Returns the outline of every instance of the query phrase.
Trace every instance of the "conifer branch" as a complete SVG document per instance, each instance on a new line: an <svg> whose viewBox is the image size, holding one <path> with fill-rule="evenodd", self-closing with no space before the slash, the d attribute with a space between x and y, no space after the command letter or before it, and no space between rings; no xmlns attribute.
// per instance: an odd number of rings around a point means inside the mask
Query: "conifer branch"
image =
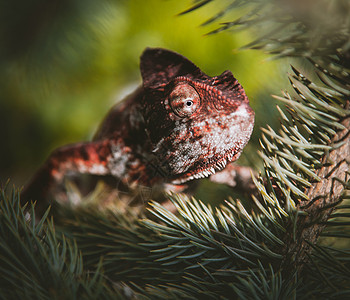
<svg viewBox="0 0 350 300"><path fill-rule="evenodd" d="M6 186L0 193L0 294L2 299L74 299L78 298L95 299L122 299L124 286L112 286L104 277L100 266L88 272L84 269L81 254L74 240L69 239L57 233L52 221L48 220L48 209L39 222L35 223L34 204L27 204L27 207L20 207L19 192L14 189L9 193Z"/></svg>
<svg viewBox="0 0 350 300"><path fill-rule="evenodd" d="M273 58L288 57L304 57L313 64L316 73L323 84L315 84L304 76L294 67L290 80L297 97L285 92L283 97L274 97L286 104L286 111L278 107L281 117L281 129L277 132L271 128L263 129L261 142L262 148L261 155L265 165L265 179L261 175L256 183L263 204L273 200L279 208L280 213L289 215L289 224L285 227L286 233L283 239L284 244L282 252L284 256L282 266L285 274L296 269L300 272L308 261L321 233L327 224L332 224L327 221L338 204L342 202L349 188L350 126L350 113L349 106L350 84L349 59L350 28L349 24L350 6L348 2L311 1L303 4L271 1L245 1L234 0L223 10L217 14L217 19L223 17L233 8L245 8L246 12L236 20L223 23L214 33L233 28L242 29L250 27L258 32L258 37L242 48L263 49L272 54Z"/></svg>
<svg viewBox="0 0 350 300"><path fill-rule="evenodd" d="M301 268L309 258L309 254L313 249L313 245L316 245L318 239L336 205L340 203L343 199L344 190L349 189L350 155L350 117L348 117L341 122L344 127L344 129L336 134L332 140L333 144L341 144L330 151L328 155L323 158L323 167L317 171L317 176L322 179L315 183L308 189L306 196L310 200L305 204L300 204L298 208L307 213L299 218L298 224L298 228L294 238L288 237L285 242L285 248L286 254L284 260L286 270L288 270L288 265L292 264Z"/></svg>

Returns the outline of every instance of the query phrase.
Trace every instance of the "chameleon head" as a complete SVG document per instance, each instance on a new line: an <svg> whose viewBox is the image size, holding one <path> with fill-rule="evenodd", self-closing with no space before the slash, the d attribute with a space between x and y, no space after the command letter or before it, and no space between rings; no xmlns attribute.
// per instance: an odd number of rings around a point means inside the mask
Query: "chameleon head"
<svg viewBox="0 0 350 300"><path fill-rule="evenodd" d="M190 61L184 57L171 51L157 48L159 49L146 49L141 58L141 69L144 90L143 111L147 131L153 146L153 151L165 176L174 183L182 183L192 179L207 177L224 168L228 162L236 160L240 155L244 147L250 138L254 123L254 113L249 105L249 101L242 87L228 70L218 76L210 77L204 73Z"/></svg>

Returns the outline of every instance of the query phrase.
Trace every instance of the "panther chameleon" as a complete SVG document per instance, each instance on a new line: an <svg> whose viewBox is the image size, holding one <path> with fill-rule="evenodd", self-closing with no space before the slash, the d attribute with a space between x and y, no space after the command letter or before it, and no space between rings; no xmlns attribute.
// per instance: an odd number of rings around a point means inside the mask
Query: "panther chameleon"
<svg viewBox="0 0 350 300"><path fill-rule="evenodd" d="M55 186L61 186L66 175L84 173L99 175L110 175L129 185L162 186L167 190L182 191L190 181L210 176L210 180L235 186L240 178L250 178L249 168L237 166L230 163L237 160L251 136L254 123L254 113L243 88L229 70L218 76L210 77L188 59L172 51L159 48L148 48L142 53L140 66L143 84L123 101L115 105L106 116L92 142L83 142L61 147L54 151L43 165L24 188L21 195L22 201L38 200L39 205L45 206L54 195Z"/></svg>

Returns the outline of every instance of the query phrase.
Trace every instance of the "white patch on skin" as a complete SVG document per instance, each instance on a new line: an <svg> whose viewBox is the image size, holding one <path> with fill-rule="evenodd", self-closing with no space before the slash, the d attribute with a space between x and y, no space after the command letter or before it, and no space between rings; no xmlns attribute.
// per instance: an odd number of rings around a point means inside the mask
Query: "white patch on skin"
<svg viewBox="0 0 350 300"><path fill-rule="evenodd" d="M241 105L236 111L231 114L232 115L240 116L245 117L249 116L249 114L248 114L245 106Z"/></svg>
<svg viewBox="0 0 350 300"><path fill-rule="evenodd" d="M127 171L127 164L129 161L129 156L127 153L123 153L122 148L116 145L112 145L111 149L112 151L112 155L109 159L107 163L107 165L109 169L111 174L119 178L124 177Z"/></svg>
<svg viewBox="0 0 350 300"><path fill-rule="evenodd" d="M223 184L228 184L233 187L237 185L237 183L235 179L237 171L236 173L234 170L231 172L226 172L226 169L225 171L216 173L211 177L211 181Z"/></svg>
<svg viewBox="0 0 350 300"><path fill-rule="evenodd" d="M181 123L177 125L170 137L172 144L171 149L166 149L166 144L167 138L161 140L157 145L155 152L159 150L163 150L172 174L180 174L186 172L199 158L203 157L208 161L226 157L228 161L232 160L233 156L240 152L247 142L253 129L253 122L248 122L251 117L246 108L243 104L235 111L227 115L220 115L212 116L207 120L192 123ZM200 178L208 176L215 173L215 169L220 170L224 168L227 162L225 158L220 164L212 165L200 174L194 174L193 178ZM195 127L204 134L198 140L194 140L191 135L186 140L185 138ZM219 123L226 125L226 128L222 128ZM234 152L231 154L227 153Z"/></svg>
<svg viewBox="0 0 350 300"><path fill-rule="evenodd" d="M103 175L107 174L109 170L104 165L96 163L97 164L90 165L80 164L78 165L78 169L80 173L87 173L99 175Z"/></svg>

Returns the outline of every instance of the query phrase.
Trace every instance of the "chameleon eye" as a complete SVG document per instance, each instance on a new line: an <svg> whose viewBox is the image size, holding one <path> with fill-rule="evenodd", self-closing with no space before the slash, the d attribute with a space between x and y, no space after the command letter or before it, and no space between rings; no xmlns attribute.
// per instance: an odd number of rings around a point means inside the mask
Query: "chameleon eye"
<svg viewBox="0 0 350 300"><path fill-rule="evenodd" d="M197 92L193 87L186 83L180 83L172 90L169 96L170 105L175 114L181 117L186 117L191 115L199 108L200 104L200 98Z"/></svg>

